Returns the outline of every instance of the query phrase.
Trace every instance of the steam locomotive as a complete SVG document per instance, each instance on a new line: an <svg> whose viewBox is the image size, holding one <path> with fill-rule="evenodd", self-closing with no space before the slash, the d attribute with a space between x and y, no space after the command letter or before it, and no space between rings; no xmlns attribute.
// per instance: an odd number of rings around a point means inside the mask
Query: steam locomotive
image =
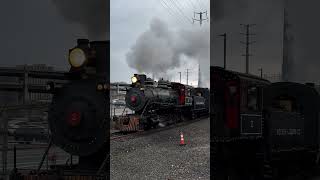
<svg viewBox="0 0 320 180"><path fill-rule="evenodd" d="M109 56L109 41L98 41L90 42L85 39L79 39L77 46L69 51L69 61L71 66L69 75L70 82L61 88L55 90L50 109L48 119L52 137L53 143L63 149L70 154L79 156L79 163L77 168L81 169L97 171L107 157L109 148L108 140L109 135L108 131L109 127L107 122L109 102L109 92L108 88L109 80L109 64L107 60Z"/></svg>
<svg viewBox="0 0 320 180"><path fill-rule="evenodd" d="M193 119L202 116L209 115L209 92L208 88L193 88L192 86L184 85L180 83L166 81L162 79L157 82L143 74L135 74L131 79L132 83L130 88L127 91L125 99L126 105L129 109L133 110L135 113L130 115L115 117L116 124L118 129L125 132L132 131L144 130L152 128L161 127L188 119Z"/></svg>
<svg viewBox="0 0 320 180"><path fill-rule="evenodd" d="M79 160L78 164L67 164L52 166L50 172L41 172L39 168L36 172L24 176L25 179L41 179L41 174L44 174L44 179L60 179L107 179L109 167L108 159L109 153L109 122L108 118L109 102L109 41L94 41L90 42L86 39L78 39L77 46L69 50L69 62L71 67L66 76L68 83L60 86L48 81L47 90L53 94L52 102L49 108L48 117L48 121L51 139L48 149L53 144L59 147L74 156L78 156ZM19 179L20 174L14 174L11 179ZM42 159L47 155L47 150Z"/></svg>
<svg viewBox="0 0 320 180"><path fill-rule="evenodd" d="M313 86L290 82L283 82L273 83L255 76L226 70L219 67L211 67L211 131L211 151L212 157L211 161L212 172L215 179L276 179L284 175L283 172L293 172L297 168L309 168L318 163L319 159L320 136L319 132L320 128L319 119L319 95Z"/></svg>

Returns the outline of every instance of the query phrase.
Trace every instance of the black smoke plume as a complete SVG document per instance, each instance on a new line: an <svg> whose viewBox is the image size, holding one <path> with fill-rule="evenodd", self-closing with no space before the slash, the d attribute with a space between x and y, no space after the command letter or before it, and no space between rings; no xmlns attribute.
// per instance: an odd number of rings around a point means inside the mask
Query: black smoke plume
<svg viewBox="0 0 320 180"><path fill-rule="evenodd" d="M71 23L78 23L82 25L88 34L88 38L92 40L101 40L110 39L109 36L110 2L106 0L52 0L55 5L65 19L67 21Z"/></svg>

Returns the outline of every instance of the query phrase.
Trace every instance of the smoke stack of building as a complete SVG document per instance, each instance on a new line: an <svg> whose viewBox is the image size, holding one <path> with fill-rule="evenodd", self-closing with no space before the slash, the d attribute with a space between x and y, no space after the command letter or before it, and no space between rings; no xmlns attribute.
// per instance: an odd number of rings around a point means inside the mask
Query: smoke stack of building
<svg viewBox="0 0 320 180"><path fill-rule="evenodd" d="M294 39L291 33L290 32L290 28L291 30L292 26L288 21L288 13L287 8L288 3L287 0L284 1L283 16L283 54L282 73L282 80L285 81L292 81L292 76L293 60L293 53L292 55L293 49L293 43Z"/></svg>

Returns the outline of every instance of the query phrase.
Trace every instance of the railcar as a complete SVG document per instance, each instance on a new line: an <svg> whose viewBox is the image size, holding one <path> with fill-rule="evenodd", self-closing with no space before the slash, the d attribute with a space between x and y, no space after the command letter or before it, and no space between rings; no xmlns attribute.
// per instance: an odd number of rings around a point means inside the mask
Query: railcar
<svg viewBox="0 0 320 180"><path fill-rule="evenodd" d="M263 89L271 83L266 80L256 76L245 74L224 69L220 67L210 67L211 80L210 84L211 88L211 107L210 112L211 116L211 153L213 157L211 160L213 171L213 176L217 179L227 179L225 178L236 179L239 177L244 177L252 172L259 172L257 164L259 161L262 150L261 146L263 135Z"/></svg>
<svg viewBox="0 0 320 180"><path fill-rule="evenodd" d="M320 139L319 132L320 128L319 123L319 95L313 85L308 83L303 84L292 82L278 82L266 87L264 93L264 105L265 109L264 113L265 125L265 136L264 141L265 155L268 166L277 171L281 170L286 171L290 168L297 167L302 170L310 169L319 163L319 147Z"/></svg>
<svg viewBox="0 0 320 180"><path fill-rule="evenodd" d="M211 116L213 119L211 125L212 125L213 139L216 142L234 141L244 139L254 139L262 137L262 124L263 96L263 90L270 82L255 76L245 74L232 71L228 71L218 67L211 67L211 90L212 106Z"/></svg>
<svg viewBox="0 0 320 180"><path fill-rule="evenodd" d="M309 84L302 84L291 82L282 82L272 83L258 77L231 71L225 70L219 67L211 67L211 88L212 92L211 117L211 124L212 134L211 138L213 175L217 179L248 179L252 178L257 179L276 179L285 173L295 171L294 168L309 168L318 163L319 151L319 93Z"/></svg>

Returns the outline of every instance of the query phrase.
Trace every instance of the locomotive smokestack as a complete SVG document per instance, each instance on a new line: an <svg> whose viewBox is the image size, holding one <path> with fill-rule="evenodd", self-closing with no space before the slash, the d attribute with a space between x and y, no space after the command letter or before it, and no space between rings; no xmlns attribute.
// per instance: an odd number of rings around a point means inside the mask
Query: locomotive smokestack
<svg viewBox="0 0 320 180"><path fill-rule="evenodd" d="M107 77L109 74L110 65L109 61L110 51L110 41L94 41L90 43L91 48L93 48L96 52L96 70L98 75L105 79L109 79Z"/></svg>
<svg viewBox="0 0 320 180"><path fill-rule="evenodd" d="M77 39L77 46L80 47L88 47L89 43L89 40L87 39Z"/></svg>

